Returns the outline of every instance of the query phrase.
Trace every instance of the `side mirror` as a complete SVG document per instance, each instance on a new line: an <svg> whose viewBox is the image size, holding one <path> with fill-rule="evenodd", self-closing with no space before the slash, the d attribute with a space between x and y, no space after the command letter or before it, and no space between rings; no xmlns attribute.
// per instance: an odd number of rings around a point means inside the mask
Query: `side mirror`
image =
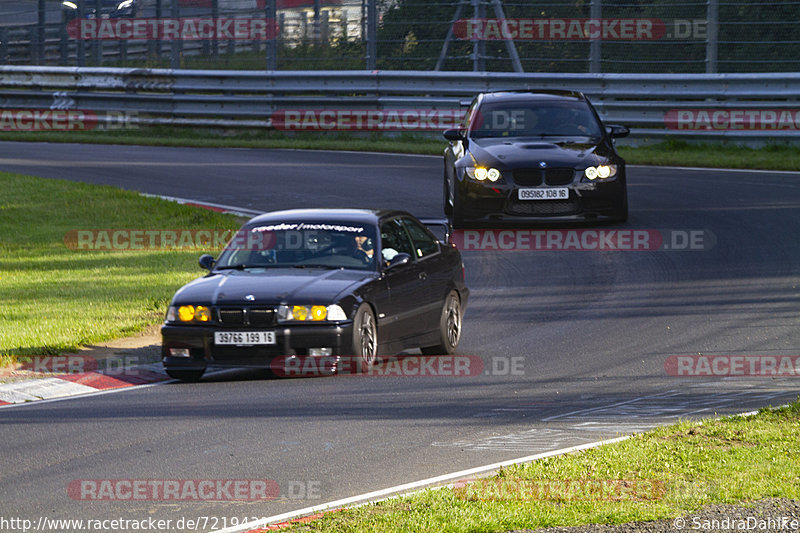
<svg viewBox="0 0 800 533"><path fill-rule="evenodd" d="M443 137L449 141L460 141L465 140L465 136L462 132L462 130L456 129L450 129L443 132Z"/></svg>
<svg viewBox="0 0 800 533"><path fill-rule="evenodd" d="M631 130L627 127L622 125L606 125L606 130L612 138L619 138L628 136Z"/></svg>
<svg viewBox="0 0 800 533"><path fill-rule="evenodd" d="M209 254L202 254L198 260L200 267L210 271L213 270L214 266L216 262L214 258Z"/></svg>
<svg viewBox="0 0 800 533"><path fill-rule="evenodd" d="M406 253L399 253L393 257L389 262L387 266L387 270L394 268L400 265L408 264L411 260L411 256Z"/></svg>

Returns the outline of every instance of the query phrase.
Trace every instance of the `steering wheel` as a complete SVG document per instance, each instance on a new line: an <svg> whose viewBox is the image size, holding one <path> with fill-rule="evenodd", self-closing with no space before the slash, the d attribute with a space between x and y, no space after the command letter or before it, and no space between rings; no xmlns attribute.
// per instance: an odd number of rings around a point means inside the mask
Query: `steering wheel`
<svg viewBox="0 0 800 533"><path fill-rule="evenodd" d="M360 261L366 265L370 264L372 260L372 257L368 255L365 251L360 249L356 249L352 254L352 256Z"/></svg>

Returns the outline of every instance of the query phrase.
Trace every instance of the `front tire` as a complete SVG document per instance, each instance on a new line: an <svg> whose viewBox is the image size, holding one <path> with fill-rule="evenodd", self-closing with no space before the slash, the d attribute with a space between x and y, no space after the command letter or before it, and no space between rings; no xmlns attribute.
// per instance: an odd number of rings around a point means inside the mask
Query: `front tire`
<svg viewBox="0 0 800 533"><path fill-rule="evenodd" d="M353 327L353 332L352 351L355 361L355 368L364 371L368 370L377 362L378 332L374 314L368 304L362 304L358 309L354 318Z"/></svg>
<svg viewBox="0 0 800 533"><path fill-rule="evenodd" d="M439 344L432 346L420 348L424 355L449 355L454 353L459 343L462 326L462 310L459 295L455 290L451 290L444 302L440 316L439 333Z"/></svg>
<svg viewBox="0 0 800 533"><path fill-rule="evenodd" d="M165 369L167 375L174 379L185 382L198 382L206 370L203 369L198 370L194 369L171 369L167 368L169 369Z"/></svg>

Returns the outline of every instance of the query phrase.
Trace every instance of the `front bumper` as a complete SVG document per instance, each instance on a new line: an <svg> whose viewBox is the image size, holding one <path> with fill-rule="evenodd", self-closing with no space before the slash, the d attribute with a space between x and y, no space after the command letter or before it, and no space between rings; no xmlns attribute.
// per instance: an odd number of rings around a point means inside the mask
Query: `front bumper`
<svg viewBox="0 0 800 533"><path fill-rule="evenodd" d="M310 348L330 348L333 355L349 355L352 349L353 326L351 321L333 324L321 324L283 325L266 328L243 327L237 328L213 326L183 325L170 323L162 326L162 362L166 368L183 369L205 369L211 367L234 368L269 368L272 360L279 356L307 355ZM214 331L232 331L275 331L276 343L268 345L216 345L214 341ZM189 349L190 357L176 357L170 354L170 348Z"/></svg>
<svg viewBox="0 0 800 533"><path fill-rule="evenodd" d="M461 218L465 220L490 222L503 221L596 221L618 219L624 214L626 203L626 186L623 179L615 179L599 182L578 182L560 186L545 186L525 187L510 183L477 183L464 178L457 184ZM519 200L518 193L520 188L546 189L567 188L569 196L562 200Z"/></svg>

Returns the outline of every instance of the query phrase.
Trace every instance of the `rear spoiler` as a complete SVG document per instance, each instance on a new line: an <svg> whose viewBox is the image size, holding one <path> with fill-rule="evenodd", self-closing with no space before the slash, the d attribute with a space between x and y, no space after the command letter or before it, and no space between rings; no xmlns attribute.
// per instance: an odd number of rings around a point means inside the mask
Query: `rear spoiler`
<svg viewBox="0 0 800 533"><path fill-rule="evenodd" d="M418 219L442 242L449 245L453 229L448 219L444 218L422 218Z"/></svg>

